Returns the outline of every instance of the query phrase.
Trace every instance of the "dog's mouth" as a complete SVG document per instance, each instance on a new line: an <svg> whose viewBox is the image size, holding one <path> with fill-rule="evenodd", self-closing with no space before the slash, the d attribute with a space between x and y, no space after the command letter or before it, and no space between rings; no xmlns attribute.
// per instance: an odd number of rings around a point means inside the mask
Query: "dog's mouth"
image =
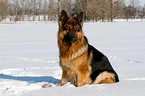
<svg viewBox="0 0 145 96"><path fill-rule="evenodd" d="M71 36L68 35L64 36L64 42L65 40L68 44L72 44L76 42L77 40L77 36Z"/></svg>

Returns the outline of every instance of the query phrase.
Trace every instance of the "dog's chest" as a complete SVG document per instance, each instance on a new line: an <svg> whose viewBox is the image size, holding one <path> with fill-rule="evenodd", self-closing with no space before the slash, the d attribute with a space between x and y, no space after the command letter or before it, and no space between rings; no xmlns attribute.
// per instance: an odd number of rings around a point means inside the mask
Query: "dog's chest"
<svg viewBox="0 0 145 96"><path fill-rule="evenodd" d="M76 61L75 63L73 60L69 60L69 58L61 57L60 64L61 67L66 69L67 68L73 70L75 70L77 67Z"/></svg>
<svg viewBox="0 0 145 96"><path fill-rule="evenodd" d="M70 70L77 70L79 66L82 66L87 65L87 59L88 61L87 57L87 53L83 54L83 55L71 60L71 59L67 57L62 57L64 56L60 57L60 65L63 69L66 68L64 69L68 68Z"/></svg>

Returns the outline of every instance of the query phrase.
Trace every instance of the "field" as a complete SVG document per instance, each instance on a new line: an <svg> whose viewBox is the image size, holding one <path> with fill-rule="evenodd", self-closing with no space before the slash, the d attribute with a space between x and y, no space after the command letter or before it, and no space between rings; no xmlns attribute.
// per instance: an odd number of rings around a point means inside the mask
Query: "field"
<svg viewBox="0 0 145 96"><path fill-rule="evenodd" d="M0 96L145 96L145 35L145 22L117 22L109 23L85 23L83 27L84 33L88 38L90 44L94 46L108 57L113 67L119 75L120 83L104 85L106 84L96 85L98 84L90 85L86 85L78 88L71 85L67 85L60 87L42 88L42 85L48 82L48 83L59 84L61 77L61 69L59 66L59 58L58 53L59 55L57 44L57 38L58 24L10 24L0 25Z"/></svg>

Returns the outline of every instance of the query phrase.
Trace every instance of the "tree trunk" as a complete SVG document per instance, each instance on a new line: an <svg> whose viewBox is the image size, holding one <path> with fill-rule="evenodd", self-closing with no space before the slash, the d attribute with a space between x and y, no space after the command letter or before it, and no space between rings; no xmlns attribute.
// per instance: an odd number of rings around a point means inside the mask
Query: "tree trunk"
<svg viewBox="0 0 145 96"><path fill-rule="evenodd" d="M38 21L40 21L41 9L41 0L39 0L39 14Z"/></svg>
<svg viewBox="0 0 145 96"><path fill-rule="evenodd" d="M17 6L15 10L16 12L15 13L16 17L15 18L15 22L19 21L18 20L18 10Z"/></svg>
<svg viewBox="0 0 145 96"><path fill-rule="evenodd" d="M111 5L111 22L113 22L113 6L114 8L113 4L113 0L110 1Z"/></svg>
<svg viewBox="0 0 145 96"><path fill-rule="evenodd" d="M24 20L25 8L23 6L23 12L22 17L22 21L24 21Z"/></svg>
<svg viewBox="0 0 145 96"><path fill-rule="evenodd" d="M32 11L33 17L33 21L35 21L35 12L36 4L36 0L32 0L33 2L33 13Z"/></svg>
<svg viewBox="0 0 145 96"><path fill-rule="evenodd" d="M46 4L47 4L46 0L45 0L44 5L44 21L46 21Z"/></svg>
<svg viewBox="0 0 145 96"><path fill-rule="evenodd" d="M15 10L15 22L19 21L18 20L18 5L19 7L18 3L19 4L18 0L13 0L14 4L13 3Z"/></svg>
<svg viewBox="0 0 145 96"><path fill-rule="evenodd" d="M58 0L58 20L59 22L60 10L60 0Z"/></svg>
<svg viewBox="0 0 145 96"><path fill-rule="evenodd" d="M3 2L4 1L0 0L0 23L2 20L2 14L3 6Z"/></svg>
<svg viewBox="0 0 145 96"><path fill-rule="evenodd" d="M26 20L30 21L31 13L30 12L31 8L30 10L31 4L31 3L32 2L28 1L27 11L26 15L27 13L28 19Z"/></svg>

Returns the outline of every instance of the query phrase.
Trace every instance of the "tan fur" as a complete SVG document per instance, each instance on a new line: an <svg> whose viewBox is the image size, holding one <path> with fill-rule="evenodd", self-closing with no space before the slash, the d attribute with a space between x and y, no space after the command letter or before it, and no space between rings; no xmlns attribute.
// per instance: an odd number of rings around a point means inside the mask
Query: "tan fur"
<svg viewBox="0 0 145 96"><path fill-rule="evenodd" d="M115 83L116 82L115 79L115 74L105 71L101 73L96 77L96 80L92 83L97 84L103 84L101 83L106 84Z"/></svg>
<svg viewBox="0 0 145 96"><path fill-rule="evenodd" d="M78 51L72 54L71 55L69 58L69 60L71 60L75 59L80 56L86 52L88 48L88 44L87 44L83 46L79 49L78 50Z"/></svg>
<svg viewBox="0 0 145 96"><path fill-rule="evenodd" d="M63 37L64 36L61 35L66 33L62 31L62 32L60 31L58 35L58 43L60 50L60 66L61 66L63 71L61 83L62 84L69 81L77 86L81 86L88 83L91 83L91 80L89 76L90 76L91 72L91 67L88 61L88 45L86 41L83 39L85 38L80 35L84 33L83 32L78 34L80 38L76 43L72 45L68 48L62 40ZM62 38L60 37L62 36Z"/></svg>
<svg viewBox="0 0 145 96"><path fill-rule="evenodd" d="M85 84L91 83L91 80L89 76L90 76L91 72L91 68L90 63L89 65L87 61L88 59L88 51L87 53L88 48L87 51L85 47L84 49L85 50L80 52L80 54L78 50L77 52L79 53L76 53L74 51L74 54L66 55L61 57L60 64L61 68L62 66L63 73L61 83L62 84L69 81L75 85L79 87L80 86L84 85ZM77 54L79 55L75 55L75 57L71 58L73 57L71 56L75 54Z"/></svg>

